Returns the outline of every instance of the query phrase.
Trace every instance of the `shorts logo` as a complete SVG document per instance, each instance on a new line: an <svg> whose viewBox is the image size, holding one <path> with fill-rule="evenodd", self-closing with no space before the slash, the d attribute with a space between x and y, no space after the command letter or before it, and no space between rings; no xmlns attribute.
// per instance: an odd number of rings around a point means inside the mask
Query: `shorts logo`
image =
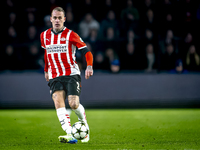
<svg viewBox="0 0 200 150"><path fill-rule="evenodd" d="M64 41L67 39L63 37L59 40Z"/></svg>
<svg viewBox="0 0 200 150"><path fill-rule="evenodd" d="M81 91L80 90L80 86L79 82L75 82L77 83L77 92Z"/></svg>

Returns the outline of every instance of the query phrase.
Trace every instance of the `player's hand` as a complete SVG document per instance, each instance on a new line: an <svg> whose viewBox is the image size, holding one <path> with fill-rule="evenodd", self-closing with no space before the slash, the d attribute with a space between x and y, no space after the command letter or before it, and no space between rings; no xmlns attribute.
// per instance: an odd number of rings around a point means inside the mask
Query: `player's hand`
<svg viewBox="0 0 200 150"><path fill-rule="evenodd" d="M93 75L93 70L92 66L87 66L86 70L85 71L85 79L89 79L89 77Z"/></svg>
<svg viewBox="0 0 200 150"><path fill-rule="evenodd" d="M45 78L48 83L49 79L48 72L45 72Z"/></svg>

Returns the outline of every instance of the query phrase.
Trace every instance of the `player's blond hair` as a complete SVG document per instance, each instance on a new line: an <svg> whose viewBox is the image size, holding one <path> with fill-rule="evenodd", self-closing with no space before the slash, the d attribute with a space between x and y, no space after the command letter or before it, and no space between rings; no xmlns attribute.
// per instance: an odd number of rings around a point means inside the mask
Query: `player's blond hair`
<svg viewBox="0 0 200 150"><path fill-rule="evenodd" d="M56 10L56 11L63 12L63 13L65 17L65 12L63 8L61 7L56 7L52 10L51 14L52 16L52 12Z"/></svg>

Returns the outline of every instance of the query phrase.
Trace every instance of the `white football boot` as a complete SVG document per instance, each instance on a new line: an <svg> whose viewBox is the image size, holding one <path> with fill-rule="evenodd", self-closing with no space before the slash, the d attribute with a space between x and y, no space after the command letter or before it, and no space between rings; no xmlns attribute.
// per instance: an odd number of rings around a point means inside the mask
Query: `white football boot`
<svg viewBox="0 0 200 150"><path fill-rule="evenodd" d="M83 143L87 143L89 140L89 134L82 140L80 141Z"/></svg>
<svg viewBox="0 0 200 150"><path fill-rule="evenodd" d="M87 127L89 132L87 136L82 140L80 141L83 143L87 143L89 140L89 135L90 133L89 126L86 120L85 119L83 120L78 120L84 122L86 126Z"/></svg>

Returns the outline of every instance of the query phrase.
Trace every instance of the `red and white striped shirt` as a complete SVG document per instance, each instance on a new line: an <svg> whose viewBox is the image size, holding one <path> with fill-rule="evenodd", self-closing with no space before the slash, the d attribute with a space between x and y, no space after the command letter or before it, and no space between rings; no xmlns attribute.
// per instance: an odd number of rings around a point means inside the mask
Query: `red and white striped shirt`
<svg viewBox="0 0 200 150"><path fill-rule="evenodd" d="M80 71L78 65L77 66L75 55L76 51L76 47L80 50L86 47L86 45L82 40L78 34L71 30L65 27L64 28L61 33L56 34L53 32L51 28L41 33L40 37L41 41L41 45L45 50L44 61L45 59L45 67L43 71L48 72L49 78L50 79L61 76L80 75Z"/></svg>

